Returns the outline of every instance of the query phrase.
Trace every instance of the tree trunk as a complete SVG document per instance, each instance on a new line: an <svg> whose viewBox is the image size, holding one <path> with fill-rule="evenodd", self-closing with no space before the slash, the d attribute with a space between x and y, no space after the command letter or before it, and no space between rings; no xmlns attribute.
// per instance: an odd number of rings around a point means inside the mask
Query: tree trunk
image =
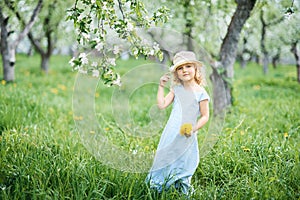
<svg viewBox="0 0 300 200"><path fill-rule="evenodd" d="M2 8L0 6L0 14L1 34L1 50L3 69L3 75L4 73L3 79L8 82L12 81L15 79L14 72L15 58L11 56L16 54L15 53L11 51L15 51L15 49L12 49L9 44L8 41L9 32L8 32L7 28L9 17L7 17L5 18L2 12Z"/></svg>
<svg viewBox="0 0 300 200"><path fill-rule="evenodd" d="M1 7L0 8L0 12L1 32L1 53L3 60L3 66L4 80L8 82L14 81L15 79L15 65L16 59L15 55L16 53L16 49L18 45L24 38L28 33L37 19L37 16L41 9L43 0L39 0L39 1L33 12L31 17L29 21L24 28L19 34L16 40L15 40L10 44L8 39L9 33L7 27L7 26L9 18L10 17L4 18ZM13 11L16 13L10 3L11 2L5 1L6 6L7 6Z"/></svg>
<svg viewBox="0 0 300 200"><path fill-rule="evenodd" d="M262 25L261 39L260 43L261 41L260 47L261 45L261 50L263 54L263 70L264 74L267 74L269 70L268 68L269 62L269 54L266 47L265 43L266 33L268 27L273 26L278 24L284 20L284 17L281 17L272 21L268 23L266 22L264 18L264 13L262 8L260 14L260 18ZM278 53L280 53L280 48L279 51Z"/></svg>
<svg viewBox="0 0 300 200"><path fill-rule="evenodd" d="M264 74L268 74L268 64L269 66L268 54L264 54L263 57L263 70Z"/></svg>
<svg viewBox="0 0 300 200"><path fill-rule="evenodd" d="M227 101L232 97L230 97L227 96L228 94L226 90L226 83L223 79L222 75L219 73L218 72L217 68L213 67L213 72L210 77L211 80L213 84L213 100L214 98L213 105L213 114L216 115L222 115L226 107L232 103Z"/></svg>
<svg viewBox="0 0 300 200"><path fill-rule="evenodd" d="M291 52L292 52L294 56L296 61L297 75L297 80L300 85L300 53L297 48L297 45L298 41L297 41L292 43Z"/></svg>
<svg viewBox="0 0 300 200"><path fill-rule="evenodd" d="M247 53L248 53L246 46L248 42L247 35L243 37L242 53L241 54L239 57L240 57L240 66L243 70L245 68L247 64L247 60L244 58L244 54Z"/></svg>
<svg viewBox="0 0 300 200"><path fill-rule="evenodd" d="M248 62L247 63L247 59L246 61L243 57L240 62L240 65L242 69L245 69Z"/></svg>
<svg viewBox="0 0 300 200"><path fill-rule="evenodd" d="M277 67L277 63L280 59L280 53L277 53L272 59L272 64L274 69L278 68Z"/></svg>
<svg viewBox="0 0 300 200"><path fill-rule="evenodd" d="M268 26L265 21L263 15L263 10L261 10L260 14L260 18L262 25L261 38L260 42L261 50L263 54L263 70L264 74L267 74L268 72L268 65L269 63L268 58L268 54L265 44L265 39L267 26Z"/></svg>
<svg viewBox="0 0 300 200"><path fill-rule="evenodd" d="M300 85L300 60L298 60L297 67L297 76L298 82Z"/></svg>
<svg viewBox="0 0 300 200"><path fill-rule="evenodd" d="M260 63L260 57L256 52L253 57L254 57L254 59L255 63L259 65Z"/></svg>
<svg viewBox="0 0 300 200"><path fill-rule="evenodd" d="M237 6L236 10L233 16L227 31L227 33L223 41L220 52L220 66L213 66L213 72L211 78L213 85L214 110L214 114L217 115L222 114L228 106L232 105L232 88L231 81L233 77L234 73L233 66L235 61L238 42L239 41L240 33L246 21L249 17L252 10L255 4L256 0L236 0Z"/></svg>
<svg viewBox="0 0 300 200"><path fill-rule="evenodd" d="M46 54L47 55L41 54L41 67L42 71L46 73L47 74L49 70L49 64L50 56L49 56Z"/></svg>
<svg viewBox="0 0 300 200"><path fill-rule="evenodd" d="M3 79L8 82L11 82L15 80L14 65L15 67L15 53L10 51L15 51L15 49L11 49L7 47L1 46L2 61L3 67L3 72L4 76ZM2 48L3 47L5 48Z"/></svg>
<svg viewBox="0 0 300 200"><path fill-rule="evenodd" d="M43 46L40 41L41 40L36 39L31 32L28 33L28 37L38 54L39 53L41 57L41 70L47 74L49 70L49 61L51 56L54 49L55 43L56 42L54 38L53 39L54 31L58 28L59 24L60 23L54 23L56 24L51 23L51 19L53 18L53 14L54 10L56 7L57 0L55 0L49 5L48 9L48 13L47 17L45 17L43 24L43 31L44 29L43 37L45 37L47 41L47 45L44 49ZM19 20L23 22L24 21L20 16Z"/></svg>
<svg viewBox="0 0 300 200"><path fill-rule="evenodd" d="M52 54L53 48L52 44L51 37L47 38L47 50L44 50L42 46L38 40L34 38L33 34L30 31L28 34L29 41L30 40L32 45L33 45L37 53L40 55L41 59L41 65L40 65L43 72L45 72L47 74L49 70L49 61ZM50 36L51 36L51 32L49 35ZM46 35L48 36L48 34ZM50 39L50 43L49 41Z"/></svg>
<svg viewBox="0 0 300 200"><path fill-rule="evenodd" d="M187 40L186 42L187 46L187 50L194 51L194 48L192 34L192 30L194 26L194 22L187 16L190 14L192 14L192 8L191 10L190 0L188 0L184 2L184 19L186 20L185 23L185 29L184 33L185 37L183 37Z"/></svg>

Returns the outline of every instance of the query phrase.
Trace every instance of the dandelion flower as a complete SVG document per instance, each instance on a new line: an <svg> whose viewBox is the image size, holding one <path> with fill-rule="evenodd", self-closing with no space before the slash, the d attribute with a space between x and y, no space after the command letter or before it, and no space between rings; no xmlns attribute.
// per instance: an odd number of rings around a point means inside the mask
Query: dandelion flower
<svg viewBox="0 0 300 200"><path fill-rule="evenodd" d="M187 137L191 136L192 128L193 128L192 125L193 124L187 123L183 124L182 124L180 128L180 134L183 135L187 136Z"/></svg>
<svg viewBox="0 0 300 200"><path fill-rule="evenodd" d="M245 146L241 146L241 148L242 148L244 152L250 152L250 149Z"/></svg>
<svg viewBox="0 0 300 200"><path fill-rule="evenodd" d="M58 94L58 89L54 88L50 88L52 89L50 91L54 94Z"/></svg>
<svg viewBox="0 0 300 200"><path fill-rule="evenodd" d="M261 86L259 85L254 85L253 88L255 90L260 90L261 88Z"/></svg>
<svg viewBox="0 0 300 200"><path fill-rule="evenodd" d="M60 84L59 83L58 88L64 91L68 88L64 85Z"/></svg>
<svg viewBox="0 0 300 200"><path fill-rule="evenodd" d="M77 121L79 121L83 120L83 117L81 116L74 116L73 119Z"/></svg>

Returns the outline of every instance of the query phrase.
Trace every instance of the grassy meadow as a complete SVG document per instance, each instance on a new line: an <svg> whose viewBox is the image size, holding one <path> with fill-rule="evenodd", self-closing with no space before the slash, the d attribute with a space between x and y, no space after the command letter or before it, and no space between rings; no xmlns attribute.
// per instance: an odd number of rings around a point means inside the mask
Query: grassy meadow
<svg viewBox="0 0 300 200"><path fill-rule="evenodd" d="M130 199L185 199L187 198L172 190L158 194L150 190L144 182L147 173L133 173L121 171L107 165L90 153L81 141L79 132L75 122L81 120L79 116L75 115L72 107L76 75L68 64L70 57L54 56L51 60L51 68L48 75L43 74L39 69L39 56L28 57L18 54L16 66L16 81L10 84L0 81L0 199ZM234 95L234 104L227 115L218 141L209 154L202 158L192 181L195 191L191 199L300 199L300 90L300 86L296 81L296 66L280 66L276 69L270 68L269 75L263 75L262 68L256 64L251 63L244 69L235 66ZM94 91L96 104L95 108L99 122L106 134L116 145L129 154L140 151L147 152L154 152L159 139L159 134L145 140L139 140L119 128L110 109L114 87L106 88L100 82ZM143 128L150 121L148 111L154 109L157 84L150 84L135 92L130 97L130 109L134 122ZM118 69L122 75L129 70L141 65L146 62L142 59L118 62ZM155 130L159 133L165 122L154 125ZM199 142L208 128L204 127L203 132L199 131Z"/></svg>

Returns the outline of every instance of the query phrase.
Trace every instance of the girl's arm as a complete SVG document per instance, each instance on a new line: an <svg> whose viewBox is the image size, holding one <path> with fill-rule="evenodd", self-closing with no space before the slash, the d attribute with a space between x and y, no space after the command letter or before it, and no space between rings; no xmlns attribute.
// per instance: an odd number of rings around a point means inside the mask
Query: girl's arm
<svg viewBox="0 0 300 200"><path fill-rule="evenodd" d="M205 125L209 119L209 102L206 98L206 100L200 101L200 110L201 116L197 122L197 123L193 128L193 132L197 131Z"/></svg>
<svg viewBox="0 0 300 200"><path fill-rule="evenodd" d="M171 90L165 97L164 94L164 88L165 84L170 78L170 77L167 73L160 78L160 83L158 88L157 97L157 104L159 109L163 109L169 106L172 102L174 98L174 92Z"/></svg>
<svg viewBox="0 0 300 200"><path fill-rule="evenodd" d="M157 96L157 104L159 109L163 109L169 106L172 102L174 98L174 94L173 91L170 91L164 98L164 88L161 86L159 86Z"/></svg>

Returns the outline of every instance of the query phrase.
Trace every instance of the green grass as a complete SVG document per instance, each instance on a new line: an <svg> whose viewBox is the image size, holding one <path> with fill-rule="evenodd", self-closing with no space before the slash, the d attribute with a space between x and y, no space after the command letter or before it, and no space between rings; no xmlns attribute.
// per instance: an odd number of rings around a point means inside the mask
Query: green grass
<svg viewBox="0 0 300 200"><path fill-rule="evenodd" d="M69 57L56 56L51 59L51 69L48 75L43 74L39 68L39 58L35 56L29 58L25 56L17 55L16 82L10 84L0 83L0 199L186 199L174 191L170 191L157 194L150 190L144 182L147 173L132 173L119 171L101 162L89 152L81 141L75 122L81 116L76 116L74 121L72 103L76 74L70 71L68 64ZM219 134L219 140L210 153L201 159L200 164L192 180L195 190L194 199L300 199L300 165L299 161L300 137L300 86L296 81L296 68L292 66L280 66L276 69L270 69L269 75L263 75L261 67L250 63L245 70L235 67L234 96L234 105L227 115L223 129ZM128 133L135 128L140 126L142 134L148 134L147 130L142 130L152 120L147 111L155 105L156 84L142 85L129 96L130 103L129 107L132 119L130 129L122 130L111 111L111 98L115 88L106 88L100 82L94 92L96 105L95 109L100 126L105 130L105 136L124 151L130 154L134 151L141 152L154 152L159 138L159 134L143 139L138 139ZM131 60L118 63L120 73L124 74L130 69L143 64L145 60ZM199 135L200 141L207 130L207 126ZM156 124L154 130L159 133L162 127Z"/></svg>

